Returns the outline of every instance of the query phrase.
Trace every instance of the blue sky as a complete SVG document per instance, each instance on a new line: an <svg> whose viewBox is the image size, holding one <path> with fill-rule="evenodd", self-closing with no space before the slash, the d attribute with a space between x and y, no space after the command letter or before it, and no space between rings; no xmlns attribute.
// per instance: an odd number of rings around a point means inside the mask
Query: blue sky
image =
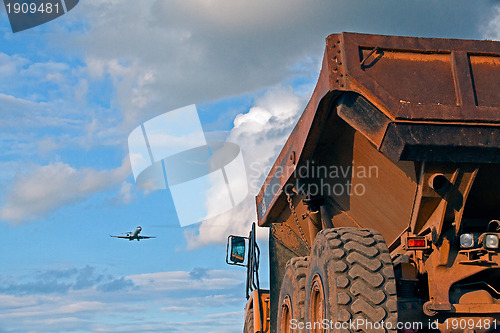
<svg viewBox="0 0 500 333"><path fill-rule="evenodd" d="M500 39L500 4L496 1L378 1L322 1L308 2L296 0L257 1L152 1L82 0L74 9L57 19L41 26L15 34L11 32L4 6L0 6L0 223L1 231L0 253L0 332L241 332L243 321L245 271L225 264L225 240L230 233L247 235L251 221L255 219L253 196L305 105L316 81L326 36L331 33L346 31L415 36L478 39ZM143 122L165 112L196 103L204 131L226 132L231 140L240 145L246 162L250 194L238 207L212 220L180 228L170 191L147 191L135 185L128 160L127 137L132 130ZM144 234L158 236L153 240L134 242L113 239L108 236L132 230L141 224ZM267 262L263 259L262 283L267 284ZM267 243L263 229L260 244L265 258Z"/></svg>

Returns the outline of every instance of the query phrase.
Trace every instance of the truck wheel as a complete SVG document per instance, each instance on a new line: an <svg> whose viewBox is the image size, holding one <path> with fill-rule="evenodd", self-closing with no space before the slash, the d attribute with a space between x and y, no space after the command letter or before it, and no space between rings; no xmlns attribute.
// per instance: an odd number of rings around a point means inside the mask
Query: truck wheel
<svg viewBox="0 0 500 333"><path fill-rule="evenodd" d="M288 261L286 265L284 276L280 291L279 301L280 307L278 310L278 333L301 332L305 332L305 330L301 329L301 325L304 325L305 313L304 307L305 301L306 280L309 263L309 257L296 257Z"/></svg>
<svg viewBox="0 0 500 333"><path fill-rule="evenodd" d="M244 327L243 332L244 333L255 333L254 330L254 323L253 308L246 310L245 319Z"/></svg>
<svg viewBox="0 0 500 333"><path fill-rule="evenodd" d="M357 331L370 332L396 332L397 318L397 304L396 287L393 268L386 243L381 235L371 229L347 228L334 228L320 231L316 236L311 253L306 294L306 322L310 327L310 332L353 332Z"/></svg>

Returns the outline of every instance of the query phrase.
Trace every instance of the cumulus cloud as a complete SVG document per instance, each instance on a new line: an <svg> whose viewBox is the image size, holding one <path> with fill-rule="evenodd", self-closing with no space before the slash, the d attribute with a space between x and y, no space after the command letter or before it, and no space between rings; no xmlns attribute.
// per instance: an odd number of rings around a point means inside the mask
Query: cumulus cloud
<svg viewBox="0 0 500 333"><path fill-rule="evenodd" d="M488 23L485 28L484 38L494 40L500 40L500 4L495 6L492 12L493 12L493 17Z"/></svg>
<svg viewBox="0 0 500 333"><path fill-rule="evenodd" d="M195 248L209 244L225 242L228 234L247 235L250 229L250 223L256 221L255 198L269 170L280 151L305 105L307 97L298 97L290 86L271 89L259 99L248 112L237 115L234 121L234 127L229 134L228 141L236 143L240 146L245 160L250 193L244 201L235 208L226 213L209 220L202 222L197 231L190 229L185 232L189 248ZM217 201L209 201L213 205L217 205ZM215 212L219 207L211 207ZM246 190L239 188L240 192Z"/></svg>
<svg viewBox="0 0 500 333"><path fill-rule="evenodd" d="M423 6L413 1L397 1L379 2L343 0L334 2L325 0L308 2L298 0L254 1L248 2L195 0L153 1L142 2L130 1L93 1L79 7L78 19L86 19L89 27L78 37L66 42L84 54L88 71L96 79L109 74L116 84L117 94L116 101L123 111L126 123L130 126L177 107L205 102L258 90L278 84L296 75L315 75L316 63L321 59L325 36L331 33L347 31L420 36L459 37L478 38L478 25L491 6L489 2L472 3L464 0L432 2ZM461 22L457 26L457 16ZM312 58L316 61L303 61Z"/></svg>
<svg viewBox="0 0 500 333"><path fill-rule="evenodd" d="M4 197L4 203L0 211L0 217L4 220L17 224L43 217L65 205L83 201L95 193L106 190L111 186L123 181L130 173L130 166L127 158L125 158L122 165L115 169L99 171L91 168L81 169L76 169L66 163L58 162L42 166L32 166L26 171L18 173Z"/></svg>

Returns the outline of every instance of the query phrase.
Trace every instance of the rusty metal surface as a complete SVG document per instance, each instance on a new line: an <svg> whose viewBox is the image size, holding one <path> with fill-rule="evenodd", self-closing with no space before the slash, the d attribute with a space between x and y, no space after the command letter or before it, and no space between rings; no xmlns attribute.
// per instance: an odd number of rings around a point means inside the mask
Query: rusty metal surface
<svg viewBox="0 0 500 333"><path fill-rule="evenodd" d="M324 131L325 121L332 110L332 103L348 106L338 109L338 116L363 135L392 161L407 160L419 161L436 160L463 162L500 162L500 42L384 36L349 33L330 35L326 41L326 48L319 79L310 101L271 170L256 199L259 226L267 226L275 221L286 204L281 188L295 180L293 173L299 165L311 157L316 147L317 142ZM356 112L350 106L356 104Z"/></svg>
<svg viewBox="0 0 500 333"><path fill-rule="evenodd" d="M457 265L448 266L440 265L440 251L435 251L431 257L425 263L425 267L428 273L429 289L429 294L430 300L424 309L432 311L459 312L464 311L464 305L454 304L450 302L449 292L452 285L456 282L484 271L491 269L491 265ZM493 308L491 303L485 303L483 304L477 304L475 313L500 313L500 307ZM495 266L498 267L500 260L497 254L495 258Z"/></svg>
<svg viewBox="0 0 500 333"><path fill-rule="evenodd" d="M401 273L406 293L401 302L413 314L432 316L455 316L467 319L466 314L496 316L500 315L500 250L488 248L482 243L486 233L500 234L500 222L497 229L491 229L489 222L500 219L500 89L500 42L395 37L344 33L329 36L319 80L309 103L277 159L256 199L259 226L270 226L271 332L276 325L277 299L286 261L293 257L308 255L316 233L321 228L353 227L372 228L378 231L390 245L394 267L412 266ZM333 167L348 171L339 175L303 175L301 171ZM469 249L461 248L459 237L464 233L474 233L480 243ZM421 249L408 249L406 240L412 237L424 238L426 246ZM376 175L366 177L356 174L356 167L376 168ZM331 191L314 196L307 189L309 185L322 186ZM350 192L336 193L330 189L348 182ZM322 200L321 209L311 208L307 203L318 199ZM359 184L364 190L363 195L352 195ZM288 206L285 192L292 195Z"/></svg>
<svg viewBox="0 0 500 333"><path fill-rule="evenodd" d="M387 36L345 33L338 35L332 35L327 38L327 47L331 68L339 67L336 73L332 68L332 88L338 90L358 91L393 119L448 121L452 120L462 122L499 122L498 106L500 108L500 46L499 42ZM368 54L375 49L377 50L368 58Z"/></svg>
<svg viewBox="0 0 500 333"><path fill-rule="evenodd" d="M428 281L430 301L426 305L426 309L430 314L434 311L443 311L453 313L500 313L500 308L492 306L493 301L471 306L467 304L454 304L450 299L451 293L450 289L453 285L482 272L487 272L492 276L498 275L500 271L500 254L494 250L490 251L480 248L461 250L458 244L459 235L466 232L477 231L486 232L488 222L500 215L500 208L497 200L499 195L498 178L500 171L500 164L487 164L423 163L421 167L420 178L409 231L412 235L421 235L427 237L432 249L424 255L414 255L414 261L420 271L428 273ZM432 180L437 176L441 178L441 185L436 188ZM477 276L476 281L483 279Z"/></svg>
<svg viewBox="0 0 500 333"><path fill-rule="evenodd" d="M302 242L296 231L292 231L291 227L287 225L273 224L270 229L269 240L269 258L270 280L270 332L275 333L277 329L277 320L279 308L279 298L280 290L287 262L290 258L305 256L309 254L309 250ZM289 247L293 247L293 251L289 248Z"/></svg>
<svg viewBox="0 0 500 333"><path fill-rule="evenodd" d="M290 226L286 223L278 224L278 223L273 225L271 232L273 238L284 246L289 250L296 256L302 256L306 255L309 251L307 246L304 242Z"/></svg>

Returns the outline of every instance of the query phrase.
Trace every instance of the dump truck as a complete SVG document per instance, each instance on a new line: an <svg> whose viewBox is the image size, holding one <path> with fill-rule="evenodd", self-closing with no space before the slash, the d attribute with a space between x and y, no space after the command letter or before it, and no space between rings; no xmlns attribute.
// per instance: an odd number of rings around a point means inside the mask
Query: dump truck
<svg viewBox="0 0 500 333"><path fill-rule="evenodd" d="M253 228L249 237L229 236L227 262L248 267L244 332L411 332L429 330L448 332L488 332L496 329L500 318L500 42L450 39L403 37L348 33L328 35L319 79L308 104L272 167L256 199L258 226L269 228L269 290L260 289L258 274L258 249Z"/></svg>

